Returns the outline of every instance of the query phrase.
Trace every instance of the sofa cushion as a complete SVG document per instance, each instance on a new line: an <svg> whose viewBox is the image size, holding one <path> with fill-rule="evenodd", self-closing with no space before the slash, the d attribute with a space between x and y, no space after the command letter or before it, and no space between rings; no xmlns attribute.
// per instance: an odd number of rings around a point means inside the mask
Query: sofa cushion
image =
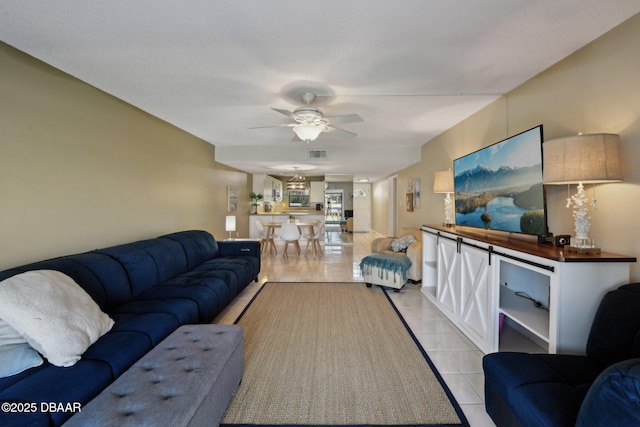
<svg viewBox="0 0 640 427"><path fill-rule="evenodd" d="M579 412L576 427L611 426L640 426L640 358L634 358L614 364L601 373L589 390L583 402Z"/></svg>
<svg viewBox="0 0 640 427"><path fill-rule="evenodd" d="M138 299L130 301L119 306L109 313L115 317L120 314L129 314L136 315L156 313L163 313L173 315L176 321L180 325L190 323L198 323L199 313L197 304L190 299L180 298L167 299L157 298L152 298L148 299Z"/></svg>
<svg viewBox="0 0 640 427"><path fill-rule="evenodd" d="M166 282L151 289L138 298L143 299L181 298L193 301L198 306L198 318L200 323L208 323L229 304L241 289L236 275L227 270L215 271L203 269L191 271L171 279Z"/></svg>
<svg viewBox="0 0 640 427"><path fill-rule="evenodd" d="M84 289L100 307L105 313L111 308L131 299L131 288L127 274L118 261L107 255L98 253L94 251L51 259L34 263L0 272L0 281L20 273L36 270L55 270L63 273L70 277Z"/></svg>
<svg viewBox="0 0 640 427"><path fill-rule="evenodd" d="M607 293L602 300L596 313L589 336L586 349L587 355L600 363L605 367L623 360L640 357L640 309L640 283L634 283L625 285Z"/></svg>
<svg viewBox="0 0 640 427"><path fill-rule="evenodd" d="M494 412L492 396L498 395L517 417L522 426L573 425L582 400L587 392L589 386L601 371L601 366L584 356L572 355L515 353L509 352L487 354L483 359L483 367L485 378L485 397L487 409L490 414Z"/></svg>
<svg viewBox="0 0 640 427"><path fill-rule="evenodd" d="M187 271L187 261L182 245L170 239L151 239L112 247L99 250L98 252L109 256L115 259L124 267L131 286L131 292L134 297L148 290L157 284L177 275Z"/></svg>
<svg viewBox="0 0 640 427"><path fill-rule="evenodd" d="M116 321L114 328L104 338L112 333L121 332L131 332L140 333L145 336L147 341L151 346L155 345L180 326L175 315L171 313L146 313L142 314L122 313L120 314L114 314L113 317Z"/></svg>
<svg viewBox="0 0 640 427"><path fill-rule="evenodd" d="M99 307L83 289L69 277L60 272L52 270L37 270L19 274L0 282L0 317L19 332L31 346L45 356L49 362L57 366L70 366L76 363L89 346L112 328L114 321L101 311Z"/></svg>
<svg viewBox="0 0 640 427"><path fill-rule="evenodd" d="M134 246L144 250L154 259L158 272L158 282L160 283L170 278L188 271L186 256L181 244L173 240L169 239L156 238L156 239L134 242L131 244Z"/></svg>
<svg viewBox="0 0 640 427"><path fill-rule="evenodd" d="M590 383L571 385L561 382L553 382L555 383L527 384L517 391L517 397L520 404L518 408L518 418L522 427L563 426L574 426L576 422L576 416L583 400L589 388Z"/></svg>
<svg viewBox="0 0 640 427"><path fill-rule="evenodd" d="M191 230L165 235L160 237L177 241L183 248L187 261L189 270L201 264L209 259L219 257L219 251L218 245L214 237L210 234L206 232L197 230Z"/></svg>
<svg viewBox="0 0 640 427"><path fill-rule="evenodd" d="M247 262L251 265L250 279L256 279L260 272L261 267L260 242L256 241L239 241L223 241L218 243L220 257L230 259L241 259Z"/></svg>
<svg viewBox="0 0 640 427"><path fill-rule="evenodd" d="M195 280L191 282L180 278L175 278L170 281L152 288L139 296L139 300L175 299L190 300L197 308L197 322L203 322L212 312L216 312L218 308L217 296L213 290Z"/></svg>
<svg viewBox="0 0 640 427"><path fill-rule="evenodd" d="M180 326L175 315L170 313L155 313L135 314L125 313L112 316L116 322L112 330L97 341L83 355L83 360L101 361L111 367L113 378L117 378L136 361Z"/></svg>
<svg viewBox="0 0 640 427"><path fill-rule="evenodd" d="M226 258L218 257L208 261L195 268L194 271L206 271L224 280L228 280L234 294L238 293L245 286L253 280L253 264L250 258Z"/></svg>

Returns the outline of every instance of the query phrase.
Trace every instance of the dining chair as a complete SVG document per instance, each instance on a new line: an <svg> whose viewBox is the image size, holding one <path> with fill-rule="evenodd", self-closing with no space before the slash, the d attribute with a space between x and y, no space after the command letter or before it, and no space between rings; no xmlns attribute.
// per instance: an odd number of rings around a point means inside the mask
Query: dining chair
<svg viewBox="0 0 640 427"><path fill-rule="evenodd" d="M277 249L273 240L278 236L274 233L269 233L267 230L266 231L262 222L258 220L255 221L259 236L261 240L261 252L265 250L268 245L270 252L274 250L277 255Z"/></svg>
<svg viewBox="0 0 640 427"><path fill-rule="evenodd" d="M325 227L325 221L323 220L318 222L318 223L314 225L314 233L310 237L307 242L306 251L309 249L309 245L312 244L313 248L314 256L319 251L321 254L322 252L321 242L324 241Z"/></svg>
<svg viewBox="0 0 640 427"><path fill-rule="evenodd" d="M287 256L287 250L289 243L293 243L299 256L301 252L299 241L301 235L299 230L297 224L293 223L283 223L281 227L280 236L279 234L280 239L284 241L285 244L283 252L283 256Z"/></svg>
<svg viewBox="0 0 640 427"><path fill-rule="evenodd" d="M311 221L305 221L303 225L298 224L301 235L301 240L307 241L307 247L309 242L313 237L311 230L315 230L320 221L313 220Z"/></svg>

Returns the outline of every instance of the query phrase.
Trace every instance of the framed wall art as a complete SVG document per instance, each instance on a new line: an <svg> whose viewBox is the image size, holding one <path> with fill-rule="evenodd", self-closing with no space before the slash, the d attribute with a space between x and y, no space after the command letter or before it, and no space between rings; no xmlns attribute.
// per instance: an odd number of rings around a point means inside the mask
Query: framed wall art
<svg viewBox="0 0 640 427"><path fill-rule="evenodd" d="M414 196L412 192L407 192L406 195L406 203L407 211L409 212L413 212L414 208Z"/></svg>
<svg viewBox="0 0 640 427"><path fill-rule="evenodd" d="M238 204L238 187L236 186L228 186L227 189L228 208L228 212L234 212L237 210Z"/></svg>

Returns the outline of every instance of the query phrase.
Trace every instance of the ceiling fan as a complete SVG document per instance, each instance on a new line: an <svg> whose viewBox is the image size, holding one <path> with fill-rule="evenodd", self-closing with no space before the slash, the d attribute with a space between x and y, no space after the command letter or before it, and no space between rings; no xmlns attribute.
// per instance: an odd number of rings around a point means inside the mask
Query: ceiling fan
<svg viewBox="0 0 640 427"><path fill-rule="evenodd" d="M334 126L335 123L350 123L363 121L361 117L357 114L351 114L325 117L321 110L311 105L316 98L316 94L306 92L301 95L301 99L306 105L295 109L293 112L281 109L271 108L275 111L293 119L295 123L277 125L253 127L248 129L253 129L273 127L290 127L296 135L293 140L297 139L308 142L313 141L323 132L329 131L343 137L350 138L357 136L357 134Z"/></svg>

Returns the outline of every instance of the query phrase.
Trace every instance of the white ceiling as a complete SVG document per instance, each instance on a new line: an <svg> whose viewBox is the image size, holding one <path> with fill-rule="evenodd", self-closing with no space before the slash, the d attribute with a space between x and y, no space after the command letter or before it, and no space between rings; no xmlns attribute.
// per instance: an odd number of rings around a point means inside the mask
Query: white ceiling
<svg viewBox="0 0 640 427"><path fill-rule="evenodd" d="M0 5L0 40L215 145L218 161L251 173L287 174L295 163L309 175L342 174L379 179L420 161L420 146L502 95L640 11L639 0L327 0L308 2L296 0L55 0L1 0ZM338 126L359 135L354 139L344 139L326 132L309 145L293 141L291 128L246 129L250 127L287 123L291 120L270 108L293 110L302 104L298 96L309 91L319 95L315 104L327 115L358 113L365 121ZM327 161L309 161L308 149L327 149Z"/></svg>

